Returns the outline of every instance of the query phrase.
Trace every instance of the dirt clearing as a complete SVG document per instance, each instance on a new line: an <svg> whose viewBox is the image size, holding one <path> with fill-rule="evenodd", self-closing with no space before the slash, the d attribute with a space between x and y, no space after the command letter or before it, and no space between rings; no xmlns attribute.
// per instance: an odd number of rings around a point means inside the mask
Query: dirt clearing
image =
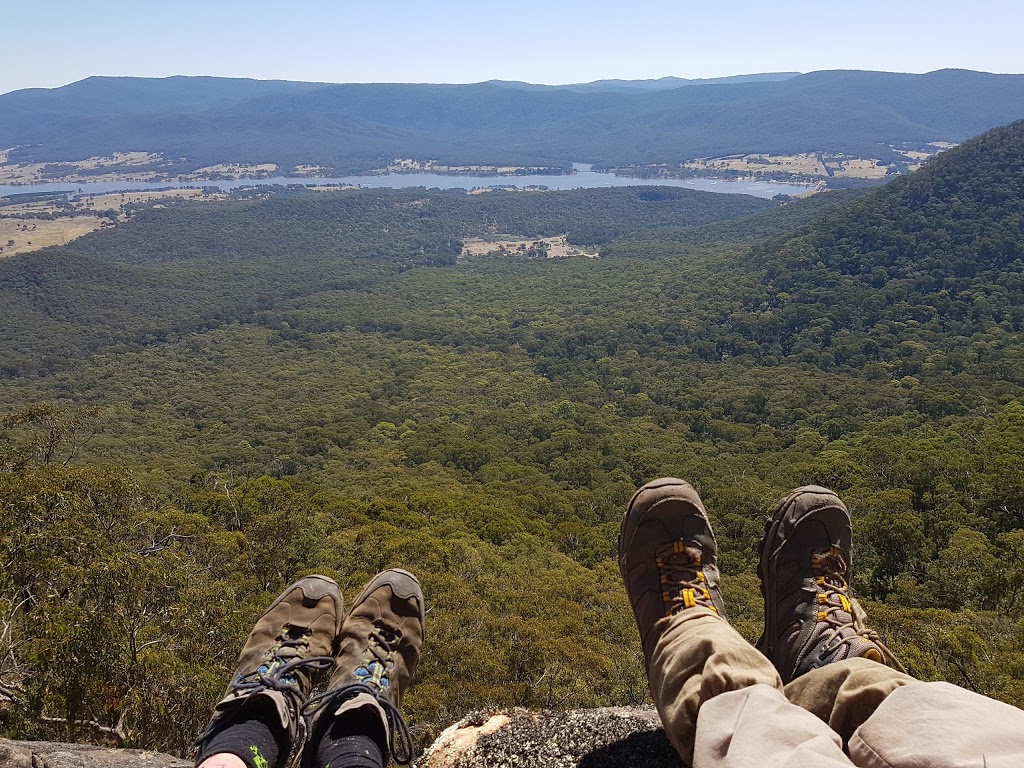
<svg viewBox="0 0 1024 768"><path fill-rule="evenodd" d="M595 252L591 253L569 243L564 234L553 237L521 239L512 237L496 239L469 238L464 241L462 254L463 258L496 253L513 256L518 255L533 258L545 258L549 259L575 257L598 258L599 254Z"/></svg>

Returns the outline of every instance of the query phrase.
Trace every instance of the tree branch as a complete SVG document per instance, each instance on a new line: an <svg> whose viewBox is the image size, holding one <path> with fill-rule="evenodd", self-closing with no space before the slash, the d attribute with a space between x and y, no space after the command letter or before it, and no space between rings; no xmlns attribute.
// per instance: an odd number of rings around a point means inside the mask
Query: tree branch
<svg viewBox="0 0 1024 768"><path fill-rule="evenodd" d="M105 726L95 720L70 720L42 715L38 716L37 721L44 724L61 725L68 727L85 729L101 735L114 737L121 746L129 738L124 730L123 713L116 726Z"/></svg>

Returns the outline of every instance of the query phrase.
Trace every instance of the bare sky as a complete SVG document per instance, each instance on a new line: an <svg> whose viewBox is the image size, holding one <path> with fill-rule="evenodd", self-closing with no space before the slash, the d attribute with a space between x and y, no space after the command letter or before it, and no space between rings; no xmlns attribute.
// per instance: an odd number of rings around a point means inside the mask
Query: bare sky
<svg viewBox="0 0 1024 768"><path fill-rule="evenodd" d="M541 83L583 82L601 78L708 77L757 72L856 69L921 72L950 67L1009 73L1024 73L1024 3L1019 0L890 0L765 2L761 0L503 0L288 0L180 0L158 3L147 0L49 0L0 0L4 39L0 52L0 93L27 87L54 87L93 75L208 75L333 82L474 82L496 78Z"/></svg>

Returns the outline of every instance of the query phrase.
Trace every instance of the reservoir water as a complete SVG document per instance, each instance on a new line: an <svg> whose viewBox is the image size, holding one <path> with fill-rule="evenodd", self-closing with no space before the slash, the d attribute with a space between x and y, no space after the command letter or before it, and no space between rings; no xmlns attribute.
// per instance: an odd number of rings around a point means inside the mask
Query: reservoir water
<svg viewBox="0 0 1024 768"><path fill-rule="evenodd" d="M768 199L780 193L791 195L807 191L812 185L771 182L701 178L671 179L651 179L594 172L587 165L576 164L577 173L561 175L495 176L471 176L422 173L347 176L326 178L294 177L247 178L228 180L182 182L159 181L155 182L123 181L79 183L54 183L19 185L0 185L0 195L9 194L64 191L88 194L175 188L215 187L223 191L230 191L238 188L265 185L343 186L354 185L370 188L404 188L419 187L449 189L474 189L490 187L511 187L522 188L540 186L558 190L569 189L632 186L671 186L711 192L747 194Z"/></svg>

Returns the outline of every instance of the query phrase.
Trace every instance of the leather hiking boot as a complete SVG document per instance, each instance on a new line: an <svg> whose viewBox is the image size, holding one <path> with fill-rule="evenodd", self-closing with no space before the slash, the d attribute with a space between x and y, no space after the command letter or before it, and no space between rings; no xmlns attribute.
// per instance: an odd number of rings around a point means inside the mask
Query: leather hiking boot
<svg viewBox="0 0 1024 768"><path fill-rule="evenodd" d="M765 605L765 629L756 647L774 664L784 684L823 665L851 658L862 658L903 668L880 641L876 633L865 626L865 613L850 591L849 580L851 565L852 524L848 509L834 492L820 486L806 486L796 490L779 502L766 526L766 532L761 542L758 572Z"/></svg>
<svg viewBox="0 0 1024 768"><path fill-rule="evenodd" d="M292 584L274 601L257 622L242 649L236 671L223 699L216 705L210 723L196 741L201 755L210 737L224 727L246 719L248 711L258 699L271 704L291 742L293 755L301 748L305 733L301 710L314 686L334 662L333 654L343 617L343 600L336 582L326 577L313 574Z"/></svg>
<svg viewBox="0 0 1024 768"><path fill-rule="evenodd" d="M379 745L386 759L389 747L396 762L407 765L412 759L412 742L399 708L402 694L415 673L424 636L424 600L418 580L406 570L392 569L378 574L362 590L341 628L339 653L326 691L311 698L303 711L316 719L310 730L319 738L324 733L332 720L346 712L365 707L379 715L385 743Z"/></svg>
<svg viewBox="0 0 1024 768"><path fill-rule="evenodd" d="M719 588L719 572L717 568L717 543L704 507L696 491L684 481L673 478L663 478L648 483L639 489L633 497L622 520L619 541L619 566L639 630L646 662L648 666L659 635L655 628L660 619L700 605L725 618L725 608Z"/></svg>

